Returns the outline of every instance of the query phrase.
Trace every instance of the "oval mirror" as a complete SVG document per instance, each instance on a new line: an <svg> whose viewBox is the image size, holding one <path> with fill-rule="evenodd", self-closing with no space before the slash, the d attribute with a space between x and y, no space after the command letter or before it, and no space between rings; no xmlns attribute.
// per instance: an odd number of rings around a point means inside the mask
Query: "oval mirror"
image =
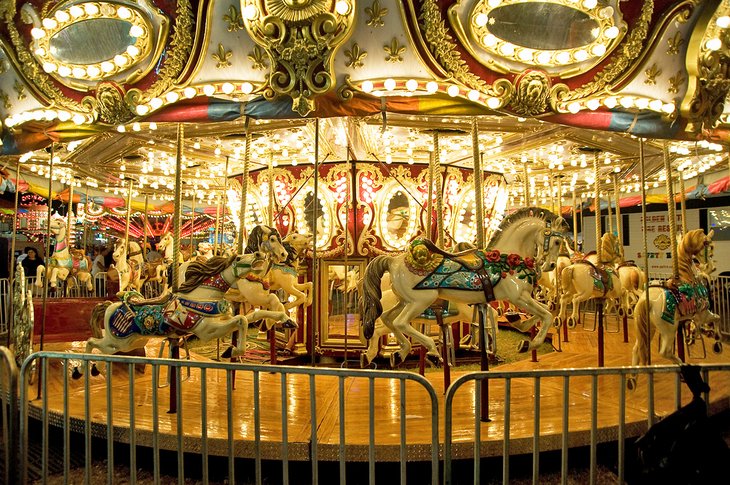
<svg viewBox="0 0 730 485"><path fill-rule="evenodd" d="M73 23L64 28L51 37L49 42L51 55L58 60L65 63L85 65L99 63L113 58L125 52L129 46L134 45L137 39L130 35L131 23L121 19L103 18L97 18ZM84 49L80 49L79 46L88 46Z"/></svg>
<svg viewBox="0 0 730 485"><path fill-rule="evenodd" d="M388 183L381 190L383 195L378 202L378 227L379 234L387 249L394 250L402 250L406 248L410 240L415 236L418 220L418 208L415 202L398 183Z"/></svg>
<svg viewBox="0 0 730 485"><path fill-rule="evenodd" d="M559 50L576 48L590 44L598 37L600 30L599 24L587 14L571 7L554 3L544 3L528 2L501 6L491 11L487 23L488 30L497 37L513 44L538 50Z"/></svg>
<svg viewBox="0 0 730 485"><path fill-rule="evenodd" d="M323 197L321 190L315 203L313 188L308 188L303 199L303 207L297 206L296 210L297 224L297 231L301 233L306 233L315 235L315 243L318 249L323 249L327 247L331 238L333 222L330 212L326 210L327 202Z"/></svg>

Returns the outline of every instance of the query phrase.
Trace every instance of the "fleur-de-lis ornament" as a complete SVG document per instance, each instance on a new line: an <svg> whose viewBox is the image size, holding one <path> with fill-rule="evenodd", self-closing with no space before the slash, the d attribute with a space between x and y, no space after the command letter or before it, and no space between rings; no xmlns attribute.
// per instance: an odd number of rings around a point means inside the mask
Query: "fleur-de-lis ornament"
<svg viewBox="0 0 730 485"><path fill-rule="evenodd" d="M252 63L252 68L255 70L265 70L268 66L268 61L266 57L265 52L258 46L254 46L253 51L248 54L248 58Z"/></svg>
<svg viewBox="0 0 730 485"><path fill-rule="evenodd" d="M229 9L227 13L223 15L223 19L227 24L227 28L228 32L233 32L244 29L244 23L243 18L240 12L234 5L230 5Z"/></svg>
<svg viewBox="0 0 730 485"><path fill-rule="evenodd" d="M359 68L364 66L363 59L367 56L367 52L361 49L357 43L353 43L351 48L345 50L345 54L347 58L346 66L355 69Z"/></svg>
<svg viewBox="0 0 730 485"><path fill-rule="evenodd" d="M394 36L389 45L385 45L384 49L387 55L385 61L395 63L404 61L403 60L402 54L406 51L406 47L399 44L398 39Z"/></svg>
<svg viewBox="0 0 730 485"><path fill-rule="evenodd" d="M380 4L379 0L374 0L373 4L369 7L365 7L365 12L368 16L367 25L373 27L384 27L384 21L383 19L388 12L388 8L382 8Z"/></svg>
<svg viewBox="0 0 730 485"><path fill-rule="evenodd" d="M221 69L226 68L231 66L230 58L232 57L232 51L226 50L222 43L219 43L217 52L212 54L212 56L216 62L216 68Z"/></svg>

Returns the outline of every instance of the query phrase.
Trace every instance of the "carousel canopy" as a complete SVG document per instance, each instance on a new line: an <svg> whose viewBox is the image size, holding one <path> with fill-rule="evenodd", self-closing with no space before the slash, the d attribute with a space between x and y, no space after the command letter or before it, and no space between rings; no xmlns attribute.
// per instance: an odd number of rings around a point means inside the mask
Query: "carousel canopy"
<svg viewBox="0 0 730 485"><path fill-rule="evenodd" d="M644 138L649 186L666 178L663 166L664 149L686 179L720 171L727 164L723 154L728 135L724 101L728 93L730 4L718 1L610 0L327 0L226 0L165 2L156 0L96 2L70 0L58 2L5 2L0 10L0 115L4 158L11 168L17 160L41 178L27 180L42 187L44 175L72 185L89 187L95 197L126 189L133 179L135 194L170 200L173 192L177 127L184 123L183 176L189 196L210 203L228 187L228 179L249 170L310 164L315 160L423 164L431 160L437 132L440 163L456 167L473 166L472 119L477 119L478 150L483 170L505 174L514 204L524 200L524 185L536 195L556 192L555 175L565 194L586 192L593 186L593 158L600 157L600 182L609 185L616 176L626 197L638 191L639 140ZM54 173L47 168L53 155Z"/></svg>

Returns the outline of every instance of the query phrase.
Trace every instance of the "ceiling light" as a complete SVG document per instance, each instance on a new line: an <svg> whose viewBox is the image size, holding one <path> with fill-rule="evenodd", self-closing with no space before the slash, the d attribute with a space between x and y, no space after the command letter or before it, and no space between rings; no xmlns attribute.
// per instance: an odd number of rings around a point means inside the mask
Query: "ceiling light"
<svg viewBox="0 0 730 485"><path fill-rule="evenodd" d="M439 84L434 81L430 81L426 84L426 88L427 92L432 94L438 91L438 85Z"/></svg>
<svg viewBox="0 0 730 485"><path fill-rule="evenodd" d="M363 92L368 93L372 92L374 85L373 87L373 82L369 80L367 80L362 82L361 88Z"/></svg>

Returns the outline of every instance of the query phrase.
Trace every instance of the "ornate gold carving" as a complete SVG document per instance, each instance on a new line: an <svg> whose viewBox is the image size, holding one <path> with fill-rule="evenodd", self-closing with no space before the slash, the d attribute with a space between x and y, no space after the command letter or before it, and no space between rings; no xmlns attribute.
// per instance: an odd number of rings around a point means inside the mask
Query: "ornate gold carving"
<svg viewBox="0 0 730 485"><path fill-rule="evenodd" d="M550 81L547 75L541 71L528 71L516 80L516 90L510 106L515 113L526 116L533 116L543 113L547 111L550 91Z"/></svg>
<svg viewBox="0 0 730 485"><path fill-rule="evenodd" d="M667 89L667 93L677 94L680 88L684 83L686 79L681 70L673 76L669 78L669 86Z"/></svg>
<svg viewBox="0 0 730 485"><path fill-rule="evenodd" d="M253 51L248 54L248 58L252 63L252 69L257 70L265 70L268 66L268 60L265 53L263 49L262 49L257 45L255 45Z"/></svg>
<svg viewBox="0 0 730 485"><path fill-rule="evenodd" d="M10 110L12 107L12 103L11 103L8 95L4 90L0 89L0 102L1 100L5 109Z"/></svg>
<svg viewBox="0 0 730 485"><path fill-rule="evenodd" d="M0 57L0 75L4 74L7 70L7 62L4 58Z"/></svg>
<svg viewBox="0 0 730 485"><path fill-rule="evenodd" d="M355 41L352 45L350 49L346 49L345 52L347 59L345 63L347 67L352 67L350 68L356 69L364 66L363 59L367 56L367 52L361 49L359 45Z"/></svg>
<svg viewBox="0 0 730 485"><path fill-rule="evenodd" d="M113 82L102 82L97 85L95 97L87 96L82 101L83 105L91 106L103 122L111 124L121 124L125 123L134 117L134 113L130 109L129 105L125 101L125 92L124 88Z"/></svg>
<svg viewBox="0 0 730 485"><path fill-rule="evenodd" d="M373 27L384 27L384 22L383 18L387 15L389 9L381 7L379 0L374 0L370 7L365 7L365 12L368 16L367 25Z"/></svg>
<svg viewBox="0 0 730 485"><path fill-rule="evenodd" d="M1 2L0 15L7 30L7 34L12 44L16 57L13 61L30 86L50 104L59 109L64 109L97 117L98 113L94 111L94 103L88 102L88 96L81 103L69 98L56 86L49 75L45 73L30 51L15 24L17 8L16 2ZM176 5L176 20L164 61L159 71L158 78L147 90L131 89L125 94L125 102L131 106L148 101L159 96L173 86L189 59L193 41L192 37L194 24L190 0L177 0Z"/></svg>
<svg viewBox="0 0 730 485"><path fill-rule="evenodd" d="M315 109L314 98L328 91L332 86L335 77L332 62L335 51L349 36L352 30L355 10L351 0L336 2L325 0L253 0L256 12L244 19L247 30L256 43L265 49L272 63L267 86L262 93L268 100L280 95L290 96L293 101L293 109L303 116Z"/></svg>
<svg viewBox="0 0 730 485"><path fill-rule="evenodd" d="M667 49L666 51L667 55L677 55L681 47L684 43L684 40L682 36L680 31L678 30L673 37L667 38Z"/></svg>
<svg viewBox="0 0 730 485"><path fill-rule="evenodd" d="M662 74L662 70L658 68L657 64L655 63L650 66L650 67L646 69L644 73L646 77L645 76L644 84L651 85L656 85L656 78Z"/></svg>
<svg viewBox="0 0 730 485"><path fill-rule="evenodd" d="M27 97L25 91L25 86L20 80L16 79L13 85L13 88L16 93L17 97L18 100L22 100L26 98Z"/></svg>
<svg viewBox="0 0 730 485"><path fill-rule="evenodd" d="M223 19L227 24L227 32L235 32L241 30L245 27L242 15L235 5L230 5L229 8L228 13L223 15Z"/></svg>
<svg viewBox="0 0 730 485"><path fill-rule="evenodd" d="M654 10L654 0L644 0L640 15L631 31L626 37L622 45L622 49L615 54L613 59L604 69L597 73L593 80L579 88L571 91L566 90L559 99L562 103L587 97L605 89L610 86L631 66L633 61L639 56L644 46L644 42L649 34L649 26Z"/></svg>
<svg viewBox="0 0 730 485"><path fill-rule="evenodd" d="M231 66L230 58L232 57L232 51L227 49L219 42L218 48L216 52L212 54L213 59L216 60L216 69L223 69Z"/></svg>
<svg viewBox="0 0 730 485"><path fill-rule="evenodd" d="M406 47L399 44L397 37L393 37L389 45L385 44L384 49L387 55L385 59L388 62L395 63L404 61L403 60L402 54L406 51Z"/></svg>

